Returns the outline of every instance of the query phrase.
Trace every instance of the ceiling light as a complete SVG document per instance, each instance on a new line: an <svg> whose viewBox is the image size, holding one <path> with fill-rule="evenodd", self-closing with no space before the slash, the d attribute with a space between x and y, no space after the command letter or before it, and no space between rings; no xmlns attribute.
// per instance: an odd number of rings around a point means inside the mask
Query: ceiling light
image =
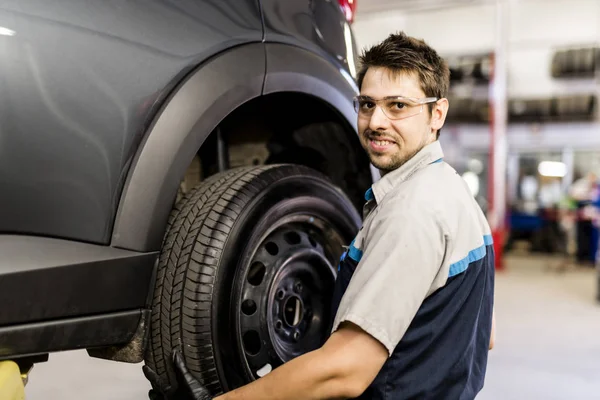
<svg viewBox="0 0 600 400"><path fill-rule="evenodd" d="M0 35L9 36L13 36L17 33L15 31L7 28L3 27L0 26Z"/></svg>
<svg viewBox="0 0 600 400"><path fill-rule="evenodd" d="M480 180L476 173L475 173L471 171L466 171L462 176L470 190L472 195L475 197L479 194L480 186Z"/></svg>
<svg viewBox="0 0 600 400"><path fill-rule="evenodd" d="M542 161L538 166L538 171L542 176L551 177L562 177L566 176L567 172L567 168L565 164L561 162L551 161Z"/></svg>

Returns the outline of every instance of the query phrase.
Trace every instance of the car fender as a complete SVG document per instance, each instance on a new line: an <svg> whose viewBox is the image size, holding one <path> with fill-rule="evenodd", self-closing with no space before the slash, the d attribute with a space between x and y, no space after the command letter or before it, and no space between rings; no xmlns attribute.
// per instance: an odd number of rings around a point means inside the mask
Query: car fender
<svg viewBox="0 0 600 400"><path fill-rule="evenodd" d="M138 251L158 250L160 246L167 221L179 184L194 156L210 133L235 108L261 94L265 73L264 44L254 43L234 48L212 58L190 73L166 100L139 147L128 174L118 207L111 242L111 246Z"/></svg>
<svg viewBox="0 0 600 400"><path fill-rule="evenodd" d="M256 43L242 46L226 52L210 60L198 68L184 80L168 99L146 135L133 161L118 208L111 242L111 246L137 251L154 251L160 249L168 218L180 183L195 154L210 134L228 114L244 103L262 94L266 95L279 92L296 92L308 94L319 98L334 108L351 128L355 130L356 116L352 104L352 97L358 91L354 80L345 70L326 58L298 47L275 43Z"/></svg>
<svg viewBox="0 0 600 400"><path fill-rule="evenodd" d="M358 92L358 88L354 79L342 66L337 64L333 59L329 59L299 47L276 43L266 43L267 67L267 74L263 94L267 94L279 92L299 92L317 97L334 107L354 130L356 130L356 113L353 108L352 99Z"/></svg>

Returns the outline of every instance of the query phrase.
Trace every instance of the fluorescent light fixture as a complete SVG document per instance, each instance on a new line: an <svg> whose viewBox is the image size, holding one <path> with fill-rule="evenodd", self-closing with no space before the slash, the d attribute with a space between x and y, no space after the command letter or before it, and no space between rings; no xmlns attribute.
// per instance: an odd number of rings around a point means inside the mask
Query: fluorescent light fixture
<svg viewBox="0 0 600 400"><path fill-rule="evenodd" d="M345 45L347 53L347 60L350 72L353 78L356 78L357 72L356 66L354 61L354 50L352 44L352 34L350 26L347 22L344 25L344 33Z"/></svg>
<svg viewBox="0 0 600 400"><path fill-rule="evenodd" d="M562 177L566 176L567 172L567 168L565 164L561 162L549 161L542 161L538 166L538 171L542 176L551 177Z"/></svg>
<svg viewBox="0 0 600 400"><path fill-rule="evenodd" d="M466 171L462 176L470 190L472 195L475 197L479 194L480 186L480 180L478 176L475 172L470 171Z"/></svg>
<svg viewBox="0 0 600 400"><path fill-rule="evenodd" d="M15 31L7 28L3 27L0 26L0 35L7 36L13 36L17 33Z"/></svg>

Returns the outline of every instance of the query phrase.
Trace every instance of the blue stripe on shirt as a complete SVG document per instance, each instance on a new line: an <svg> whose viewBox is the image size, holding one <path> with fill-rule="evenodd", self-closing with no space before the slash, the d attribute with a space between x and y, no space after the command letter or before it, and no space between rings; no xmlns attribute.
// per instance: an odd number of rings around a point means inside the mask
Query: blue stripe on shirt
<svg viewBox="0 0 600 400"><path fill-rule="evenodd" d="M449 278L457 275L463 272L468 268L469 264L482 259L487 255L486 246L493 244L492 235L487 235L483 237L484 241L484 245L470 251L467 256L459 261L454 263L450 265L449 272Z"/></svg>
<svg viewBox="0 0 600 400"><path fill-rule="evenodd" d="M487 247L488 246L493 244L493 239L491 235L485 235L484 238L484 243Z"/></svg>
<svg viewBox="0 0 600 400"><path fill-rule="evenodd" d="M363 252L362 250L358 249L354 246L354 240L353 240L349 247L348 252L348 256L352 259L357 262L360 262L361 258L362 258Z"/></svg>

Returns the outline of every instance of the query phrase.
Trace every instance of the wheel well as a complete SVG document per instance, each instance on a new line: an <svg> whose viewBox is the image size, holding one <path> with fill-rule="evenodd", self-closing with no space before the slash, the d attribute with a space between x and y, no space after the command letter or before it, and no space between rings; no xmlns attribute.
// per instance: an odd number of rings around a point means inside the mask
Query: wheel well
<svg viewBox="0 0 600 400"><path fill-rule="evenodd" d="M329 177L335 185L341 188L349 197L358 210L362 208L364 192L372 183L369 161L361 146L355 131L339 113L326 103L317 98L305 94L285 92L262 96L246 103L227 116L205 141L188 169L180 187L180 196L200 181L222 170L247 165L255 165L281 163L291 163L304 165L319 171Z"/></svg>

